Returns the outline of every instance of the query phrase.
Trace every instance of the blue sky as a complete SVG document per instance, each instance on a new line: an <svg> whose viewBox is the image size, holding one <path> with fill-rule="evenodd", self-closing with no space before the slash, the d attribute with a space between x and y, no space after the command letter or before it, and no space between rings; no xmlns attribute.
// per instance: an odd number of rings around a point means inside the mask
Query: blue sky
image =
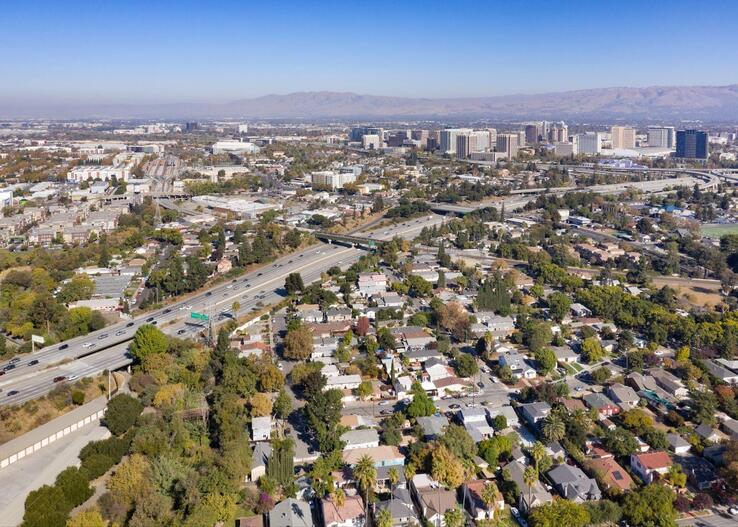
<svg viewBox="0 0 738 527"><path fill-rule="evenodd" d="M548 1L341 1L146 1L4 0L0 9L0 98L23 100L41 99L74 102L136 102L225 101L268 94L318 90L349 91L366 94L435 97L499 95L616 86L725 84L738 83L738 47L735 42L738 2L722 1Z"/></svg>

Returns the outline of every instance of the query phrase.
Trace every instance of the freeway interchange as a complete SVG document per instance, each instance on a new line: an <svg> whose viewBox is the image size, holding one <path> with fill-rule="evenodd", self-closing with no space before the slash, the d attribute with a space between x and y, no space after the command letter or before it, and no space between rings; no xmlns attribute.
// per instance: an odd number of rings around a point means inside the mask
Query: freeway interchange
<svg viewBox="0 0 738 527"><path fill-rule="evenodd" d="M285 279L290 273L299 272L306 284L317 281L323 272L334 266L344 269L355 263L364 252L362 249L334 244L319 244L281 258L267 265L227 282L218 284L166 306L89 334L43 348L33 353L20 356L0 364L0 371L5 371L0 378L0 405L14 405L45 395L58 384L54 380L71 381L124 367L132 362L127 352L129 343L140 325L154 324L167 334L183 338L193 337L206 328L205 324L191 318L191 313L196 312L209 315L214 324L262 309L283 299L286 294L283 289ZM413 239L425 227L441 223L444 217L431 215L363 234L379 241L392 239L396 236ZM235 301L240 305L238 313L231 313Z"/></svg>

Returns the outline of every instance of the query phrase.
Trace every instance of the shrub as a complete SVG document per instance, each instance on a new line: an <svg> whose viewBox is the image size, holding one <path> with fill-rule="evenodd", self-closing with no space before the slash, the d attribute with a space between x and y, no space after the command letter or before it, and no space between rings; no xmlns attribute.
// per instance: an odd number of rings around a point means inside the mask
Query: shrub
<svg viewBox="0 0 738 527"><path fill-rule="evenodd" d="M119 394L114 397L108 402L107 409L105 416L105 424L114 435L119 436L129 430L143 410L143 405L136 399L126 394Z"/></svg>
<svg viewBox="0 0 738 527"><path fill-rule="evenodd" d="M73 391L72 394L72 401L74 405L80 406L84 404L85 400L85 393L81 391Z"/></svg>

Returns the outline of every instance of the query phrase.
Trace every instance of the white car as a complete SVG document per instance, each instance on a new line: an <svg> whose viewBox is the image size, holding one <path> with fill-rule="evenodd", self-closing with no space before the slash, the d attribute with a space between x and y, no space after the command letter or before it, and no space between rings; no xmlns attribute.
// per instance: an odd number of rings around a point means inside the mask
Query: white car
<svg viewBox="0 0 738 527"><path fill-rule="evenodd" d="M87 342L82 345L83 348L90 348L95 343L89 342Z"/></svg>
<svg viewBox="0 0 738 527"><path fill-rule="evenodd" d="M738 508L734 507L730 507L728 510L729 513L734 516L738 515Z"/></svg>

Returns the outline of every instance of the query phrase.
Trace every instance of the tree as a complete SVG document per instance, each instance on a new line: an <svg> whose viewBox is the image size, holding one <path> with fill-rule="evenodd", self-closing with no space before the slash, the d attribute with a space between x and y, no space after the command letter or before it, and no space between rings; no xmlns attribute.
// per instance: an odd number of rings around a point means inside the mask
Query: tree
<svg viewBox="0 0 738 527"><path fill-rule="evenodd" d="M457 458L472 460L477 453L477 447L475 442L464 427L455 424L449 424L446 428L445 432L441 438L440 442L448 448Z"/></svg>
<svg viewBox="0 0 738 527"><path fill-rule="evenodd" d="M374 486L376 482L377 472L372 458L367 455L363 455L357 462L353 469L353 476L360 488L364 492L365 518L368 518L368 512L369 492Z"/></svg>
<svg viewBox="0 0 738 527"><path fill-rule="evenodd" d="M287 419L292 411L293 407L293 401L291 396L287 392L284 388L282 388L274 402L273 407L273 411L276 417L283 419Z"/></svg>
<svg viewBox="0 0 738 527"><path fill-rule="evenodd" d="M457 488L463 483L465 475L464 467L461 462L445 445L441 444L434 449L431 456L432 477L450 488Z"/></svg>
<svg viewBox="0 0 738 527"><path fill-rule="evenodd" d="M465 520L464 513L457 505L444 513L444 522L447 527L463 527Z"/></svg>
<svg viewBox="0 0 738 527"><path fill-rule="evenodd" d="M492 419L492 424L493 428L497 431L503 430L507 428L507 419L505 415L499 414Z"/></svg>
<svg viewBox="0 0 738 527"><path fill-rule="evenodd" d="M373 392L373 387L371 381L362 381L359 385L356 391L357 394L361 400L366 400Z"/></svg>
<svg viewBox="0 0 738 527"><path fill-rule="evenodd" d="M601 367L592 371L591 374L593 381L598 384L602 384L610 378L611 374L610 370L605 367Z"/></svg>
<svg viewBox="0 0 738 527"><path fill-rule="evenodd" d="M468 378L478 374L479 368L474 357L467 353L460 353L456 361L455 368L457 375L464 378Z"/></svg>
<svg viewBox="0 0 738 527"><path fill-rule="evenodd" d="M273 406L271 400L266 394L262 393L255 393L250 400L251 412L252 417L259 417L271 415Z"/></svg>
<svg viewBox="0 0 738 527"><path fill-rule="evenodd" d="M542 429L544 437L550 441L560 441L566 436L566 428L565 423L561 417L556 412L552 412L544 418Z"/></svg>
<svg viewBox="0 0 738 527"><path fill-rule="evenodd" d="M436 406L419 383L415 382L412 386L411 391L414 397L405 410L408 416L412 418L423 417L433 415L436 411Z"/></svg>
<svg viewBox="0 0 738 527"><path fill-rule="evenodd" d="M389 508L383 507L378 509L377 516L377 527L393 527L393 521L391 513Z"/></svg>
<svg viewBox="0 0 738 527"><path fill-rule="evenodd" d="M408 294L413 297L421 298L430 297L433 293L433 287L431 283L419 276L415 275L411 275L404 281L408 287Z"/></svg>
<svg viewBox="0 0 738 527"><path fill-rule="evenodd" d="M676 515L673 505L674 494L670 488L662 485L648 485L638 490L627 494L623 501L623 513L627 521L632 525L651 527L676 527Z"/></svg>
<svg viewBox="0 0 738 527"><path fill-rule="evenodd" d="M127 394L118 394L111 399L108 403L105 415L105 423L108 428L114 435L119 436L127 432L134 423L143 410L143 405L136 399Z"/></svg>
<svg viewBox="0 0 738 527"><path fill-rule="evenodd" d="M66 527L106 527L107 523L103 518L99 511L95 509L91 509L80 513L66 521Z"/></svg>
<svg viewBox="0 0 738 527"><path fill-rule="evenodd" d="M145 457L140 454L133 454L117 468L111 477L108 483L108 490L124 503L132 505L136 497L146 490L147 477L149 469L149 464Z"/></svg>
<svg viewBox="0 0 738 527"><path fill-rule="evenodd" d="M555 369L557 362L556 356L552 350L548 347L544 347L534 354L534 357L538 363L540 367L540 372L544 375L549 373Z"/></svg>
<svg viewBox="0 0 738 527"><path fill-rule="evenodd" d="M595 363L601 361L606 355L606 353L597 337L589 337L582 340L581 350L588 363Z"/></svg>
<svg viewBox="0 0 738 527"><path fill-rule="evenodd" d="M640 408L635 408L624 413L621 417L623 423L626 427L639 433L640 433L644 430L653 426L653 420L650 415Z"/></svg>
<svg viewBox="0 0 738 527"><path fill-rule="evenodd" d="M632 433L622 428L616 428L614 431L606 431L603 439L603 443L607 450L619 457L626 457L637 451L638 447L638 442Z"/></svg>
<svg viewBox="0 0 738 527"><path fill-rule="evenodd" d="M559 499L554 501L533 509L530 515L530 522L532 527L584 527L590 524L590 515L585 506L563 499Z"/></svg>
<svg viewBox="0 0 738 527"><path fill-rule="evenodd" d="M291 295L304 291L305 288L302 277L300 273L291 273L286 277L285 284L285 289L288 294Z"/></svg>
<svg viewBox="0 0 738 527"><path fill-rule="evenodd" d="M483 502L489 509L493 509L496 507L496 503L500 500L500 493L496 485L491 481L487 481L481 491L480 496Z"/></svg>
<svg viewBox="0 0 738 527"><path fill-rule="evenodd" d="M85 474L75 467L69 467L63 471L57 476L55 484L61 489L68 503L75 507L85 502L94 493Z"/></svg>
<svg viewBox="0 0 738 527"><path fill-rule="evenodd" d="M155 326L148 324L144 324L138 328L133 338L130 348L131 355L140 363L149 355L166 352L169 345L168 337Z"/></svg>
<svg viewBox="0 0 738 527"><path fill-rule="evenodd" d="M714 504L712 497L706 493L703 492L696 494L691 503L691 507L696 510L704 510L711 509Z"/></svg>
<svg viewBox="0 0 738 527"><path fill-rule="evenodd" d="M340 440L340 435L337 430L341 415L343 393L337 389L331 389L324 391L319 391L309 398L307 403L304 408L310 427L309 431L316 441L321 452L327 453L342 448L342 444Z"/></svg>
<svg viewBox="0 0 738 527"><path fill-rule="evenodd" d="M523 480L528 489L528 509L530 509L532 502L531 496L532 494L532 488L535 483L538 482L539 476L538 472L536 468L531 466L525 468L523 476Z"/></svg>
<svg viewBox="0 0 738 527"><path fill-rule="evenodd" d="M289 359L296 360L305 360L313 353L313 338L312 333L307 326L300 325L289 330L284 341L284 356Z"/></svg>
<svg viewBox="0 0 738 527"><path fill-rule="evenodd" d="M550 314L552 318L558 322L560 322L569 314L571 305L571 299L569 295L557 291L550 295L547 301Z"/></svg>
<svg viewBox="0 0 738 527"><path fill-rule="evenodd" d="M540 464L542 460L546 457L546 449L544 445L540 441L536 441L530 449L530 453L534 460L535 464L536 470L540 472Z"/></svg>
<svg viewBox="0 0 738 527"><path fill-rule="evenodd" d="M31 491L25 501L25 511L23 519L22 527L64 527L68 514L73 507L67 500L61 489L57 486L44 485L38 489Z"/></svg>

